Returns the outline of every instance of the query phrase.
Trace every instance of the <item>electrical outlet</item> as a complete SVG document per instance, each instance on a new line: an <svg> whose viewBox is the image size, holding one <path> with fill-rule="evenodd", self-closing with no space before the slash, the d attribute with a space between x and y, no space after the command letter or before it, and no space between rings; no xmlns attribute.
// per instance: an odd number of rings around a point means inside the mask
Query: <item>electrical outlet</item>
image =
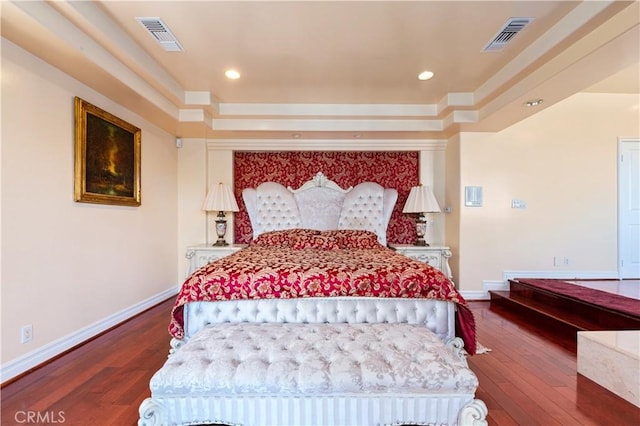
<svg viewBox="0 0 640 426"><path fill-rule="evenodd" d="M27 343L31 341L33 337L33 328L31 324L22 327L21 332L21 343Z"/></svg>

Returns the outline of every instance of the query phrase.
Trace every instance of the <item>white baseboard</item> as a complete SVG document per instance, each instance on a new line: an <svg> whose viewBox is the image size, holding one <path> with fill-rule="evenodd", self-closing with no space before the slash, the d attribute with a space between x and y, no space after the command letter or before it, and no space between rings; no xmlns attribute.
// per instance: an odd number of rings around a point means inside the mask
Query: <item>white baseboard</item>
<svg viewBox="0 0 640 426"><path fill-rule="evenodd" d="M468 301L479 300L490 300L489 291L492 290L508 290L508 281L495 281L483 280L482 284L484 289L481 291L461 291L462 296Z"/></svg>
<svg viewBox="0 0 640 426"><path fill-rule="evenodd" d="M466 301L481 300L487 300L488 298L488 293L486 293L486 298L485 296L485 292L481 291L460 291L460 293Z"/></svg>
<svg viewBox="0 0 640 426"><path fill-rule="evenodd" d="M131 318L140 313L177 294L180 288L176 286L168 289L119 312L50 343L35 349L26 354L15 359L0 365L0 377L2 383L15 377L45 362L69 349L90 339L116 325Z"/></svg>
<svg viewBox="0 0 640 426"><path fill-rule="evenodd" d="M503 279L506 283L510 279L518 278L563 279L618 279L619 275L617 271L503 271Z"/></svg>

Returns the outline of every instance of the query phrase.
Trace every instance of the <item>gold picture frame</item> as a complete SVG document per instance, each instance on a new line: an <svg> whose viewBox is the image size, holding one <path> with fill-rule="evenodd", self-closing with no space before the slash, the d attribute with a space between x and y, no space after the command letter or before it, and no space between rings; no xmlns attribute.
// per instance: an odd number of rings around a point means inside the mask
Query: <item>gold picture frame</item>
<svg viewBox="0 0 640 426"><path fill-rule="evenodd" d="M74 199L78 202L131 206L139 206L141 202L141 130L129 123L101 109L76 96L74 100L75 114L75 172Z"/></svg>

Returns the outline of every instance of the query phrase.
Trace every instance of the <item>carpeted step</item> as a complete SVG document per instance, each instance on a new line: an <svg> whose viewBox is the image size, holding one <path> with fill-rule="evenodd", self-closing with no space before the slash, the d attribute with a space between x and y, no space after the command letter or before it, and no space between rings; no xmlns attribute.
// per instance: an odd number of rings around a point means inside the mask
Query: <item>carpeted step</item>
<svg viewBox="0 0 640 426"><path fill-rule="evenodd" d="M594 303L592 298L588 301L577 299L573 294L561 294L562 285L558 285L558 293L553 292L550 286L541 287L530 285L524 280L510 280L510 291L489 291L492 303L500 304L510 309L517 310L527 315L534 314L545 317L553 321L578 331L591 330L624 330L640 328L640 318L631 315L627 312L620 312L613 309L609 306L600 306Z"/></svg>
<svg viewBox="0 0 640 426"><path fill-rule="evenodd" d="M577 316L560 308L536 301L535 299L523 297L520 295L513 295L508 291L490 291L491 301L527 314L534 313L563 324L569 327L575 331L594 330L601 330L599 325L581 316Z"/></svg>

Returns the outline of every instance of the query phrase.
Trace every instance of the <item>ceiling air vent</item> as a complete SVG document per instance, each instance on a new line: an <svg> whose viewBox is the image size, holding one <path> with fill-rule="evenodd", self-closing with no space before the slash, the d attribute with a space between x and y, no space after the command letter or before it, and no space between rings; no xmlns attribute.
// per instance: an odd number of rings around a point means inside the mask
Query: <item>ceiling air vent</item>
<svg viewBox="0 0 640 426"><path fill-rule="evenodd" d="M142 24L151 35L161 46L166 51L172 52L185 51L173 34L160 18L156 17L137 17L136 20Z"/></svg>
<svg viewBox="0 0 640 426"><path fill-rule="evenodd" d="M533 21L533 18L510 18L503 27L484 48L483 51L490 52L502 50L507 44L510 41L522 30L530 23Z"/></svg>

